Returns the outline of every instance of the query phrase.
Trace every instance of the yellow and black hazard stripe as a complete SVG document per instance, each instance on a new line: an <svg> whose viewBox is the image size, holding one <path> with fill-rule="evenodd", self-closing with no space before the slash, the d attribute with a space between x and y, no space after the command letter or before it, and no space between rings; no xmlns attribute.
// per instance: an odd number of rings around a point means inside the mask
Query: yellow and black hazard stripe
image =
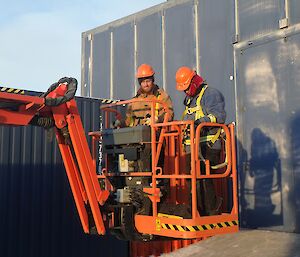
<svg viewBox="0 0 300 257"><path fill-rule="evenodd" d="M120 100L105 99L101 99L101 103L106 104L113 104L119 102Z"/></svg>
<svg viewBox="0 0 300 257"><path fill-rule="evenodd" d="M4 87L0 87L0 92L12 93L17 94L25 94L25 91L21 89L17 89Z"/></svg>
<svg viewBox="0 0 300 257"><path fill-rule="evenodd" d="M228 227L238 226L238 220L233 220L235 221L229 221L217 223L207 224L200 225L194 226L185 226L170 224L165 224L161 223L161 227L164 229L176 231L183 231L181 232L188 231L194 232L197 231L205 231L215 229L220 229Z"/></svg>

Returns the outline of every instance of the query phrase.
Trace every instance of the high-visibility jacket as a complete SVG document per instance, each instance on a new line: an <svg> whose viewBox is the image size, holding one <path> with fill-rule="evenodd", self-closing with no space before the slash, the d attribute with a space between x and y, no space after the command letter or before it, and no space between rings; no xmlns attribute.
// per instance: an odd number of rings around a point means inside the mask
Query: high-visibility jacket
<svg viewBox="0 0 300 257"><path fill-rule="evenodd" d="M126 113L125 125L130 126L145 125L151 116L151 102L142 101L140 102L135 102L128 105ZM167 104L167 111L169 115L168 121L173 120L174 114L172 103L170 96L162 89L161 89L155 84L152 91L152 94L145 94L139 91L133 99L143 99L147 100L156 99L161 101ZM163 108L162 104L155 104L155 118L156 122L163 122L165 114L166 113Z"/></svg>
<svg viewBox="0 0 300 257"><path fill-rule="evenodd" d="M226 117L225 104L224 97L220 91L214 88L209 87L205 84L204 84L197 95L193 97L186 97L184 103L186 106L181 119L190 120L195 120L195 124L196 126L203 122L214 122L224 124ZM211 142L214 148L221 148L220 142L215 144L220 134L220 129L216 128L211 128L206 131L205 135L201 135L202 142L207 141Z"/></svg>

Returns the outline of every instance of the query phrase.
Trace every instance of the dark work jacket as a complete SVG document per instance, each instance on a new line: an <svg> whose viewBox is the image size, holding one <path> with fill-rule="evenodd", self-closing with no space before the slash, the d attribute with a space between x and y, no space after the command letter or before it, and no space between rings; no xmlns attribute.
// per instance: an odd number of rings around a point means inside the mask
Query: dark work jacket
<svg viewBox="0 0 300 257"><path fill-rule="evenodd" d="M200 101L200 102L204 116L197 120L195 118L195 113L190 114L186 114L184 118L186 120L195 120L195 123L196 126L203 122L212 122L210 116L214 116L217 123L224 124L226 119L225 102L224 97L220 91L216 89L211 87L207 87ZM186 97L185 102L185 106L188 99L189 101L188 107L195 107L197 104L197 100L201 90L200 88L196 96L192 97ZM217 128L211 128L207 130L207 134L210 135L217 133ZM221 145L218 139L213 146L213 148L218 149L222 146Z"/></svg>

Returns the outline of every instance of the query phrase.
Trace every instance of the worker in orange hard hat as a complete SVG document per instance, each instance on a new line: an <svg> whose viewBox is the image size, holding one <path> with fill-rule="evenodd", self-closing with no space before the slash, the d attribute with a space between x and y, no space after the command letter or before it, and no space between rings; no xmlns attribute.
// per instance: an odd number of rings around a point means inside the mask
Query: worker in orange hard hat
<svg viewBox="0 0 300 257"><path fill-rule="evenodd" d="M140 87L134 99L156 99L161 101L167 104L168 108L165 112L160 103L156 105L155 120L157 122L163 122L166 111L169 115L168 121L172 120L174 115L172 103L171 99L167 93L162 89L157 86L154 82L155 81L154 77L155 71L150 65L146 64L141 64L137 70L136 77L138 80ZM136 102L129 105L126 114L126 118L125 122L126 126L146 125L150 125L151 111L151 102Z"/></svg>
<svg viewBox="0 0 300 257"><path fill-rule="evenodd" d="M155 83L154 73L155 74L154 69L148 64L142 64L137 68L136 77L140 86L134 99L150 100L155 99L162 101L167 105L166 111L161 104L157 103L155 105L155 122L163 122L167 112L168 114L168 121L173 120L174 113L171 99L169 95ZM151 121L151 102L143 101L139 101L128 104L127 108L125 121L122 125L129 127L141 125L150 125ZM144 150L139 153L139 158L134 166L139 171L151 171L151 144L147 143L146 142ZM143 208L137 212L147 215L150 215L151 202L148 197L142 196L141 198L143 202ZM160 186L163 197L167 194L168 182L167 180L157 180L158 185ZM164 146L163 144L159 158L158 166L163 167L164 163ZM144 182L149 186L152 181L148 181L146 177Z"/></svg>
<svg viewBox="0 0 300 257"><path fill-rule="evenodd" d="M221 92L215 88L209 87L203 78L196 73L197 72L189 67L183 66L178 69L175 76L176 82L176 90L183 91L186 95L184 101L185 109L182 116L182 119L194 120L195 128L201 123L204 122L225 123L226 115L224 98ZM220 163L220 159L221 145L220 138L221 129L217 127L212 127L207 130L205 135L201 135L201 153L204 158L210 160L211 167L215 166ZM204 197L199 204L206 215L214 215L218 213L222 203L222 199L216 195L212 179L203 179L199 189L205 191L199 194L204 196ZM190 146L190 140L186 140L185 144L188 154Z"/></svg>
<svg viewBox="0 0 300 257"><path fill-rule="evenodd" d="M140 86L136 94L133 99L141 99L150 100L155 99L159 100L163 102L168 106L166 111L161 104L157 103L155 107L155 122L163 122L165 117L166 113L168 113L168 121L173 120L174 114L172 103L170 96L162 89L158 87L158 85L154 83L155 79L154 76L155 72L153 68L148 64L141 64L138 68L136 73L136 77ZM126 117L124 121L116 121L113 127L123 127L125 126L130 127L140 125L150 125L151 119L151 102L143 101L139 101L128 104L126 113ZM146 157L149 159L149 156Z"/></svg>

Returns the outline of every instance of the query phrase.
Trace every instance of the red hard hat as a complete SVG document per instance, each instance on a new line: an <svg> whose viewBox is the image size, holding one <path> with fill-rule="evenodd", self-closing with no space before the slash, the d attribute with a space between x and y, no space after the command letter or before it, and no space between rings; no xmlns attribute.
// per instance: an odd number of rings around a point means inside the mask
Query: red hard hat
<svg viewBox="0 0 300 257"><path fill-rule="evenodd" d="M175 78L176 78L176 89L180 91L182 91L186 90L189 86L192 80L192 79L196 74L196 72L190 68L186 66L182 66L177 70Z"/></svg>
<svg viewBox="0 0 300 257"><path fill-rule="evenodd" d="M147 64L143 64L139 66L137 70L136 77L137 78L141 78L150 77L154 75L155 73L155 72L151 66Z"/></svg>

